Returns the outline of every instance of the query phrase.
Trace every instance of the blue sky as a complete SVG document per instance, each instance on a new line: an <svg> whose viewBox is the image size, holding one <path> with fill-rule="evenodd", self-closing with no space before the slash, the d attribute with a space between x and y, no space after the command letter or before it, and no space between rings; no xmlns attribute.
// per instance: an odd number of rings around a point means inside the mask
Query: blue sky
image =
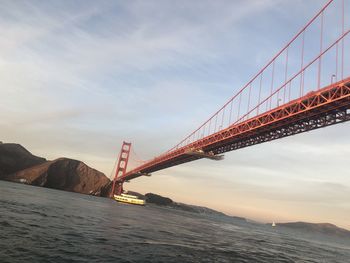
<svg viewBox="0 0 350 263"><path fill-rule="evenodd" d="M85 1L2 1L0 16L0 118L1 141L20 143L36 154L52 159L63 156L79 159L109 176L123 140L131 141L137 154L144 159L152 158L173 146L203 122L247 82L327 1L322 0L308 1L265 0L235 1ZM347 137L349 123L336 126L228 153L222 162L199 161L155 173L153 177L133 181L128 188L142 192L154 192L168 196L178 201L209 206L228 213L263 221L278 221L301 220L316 222L330 222L349 228L350 177L346 165L350 141Z"/></svg>

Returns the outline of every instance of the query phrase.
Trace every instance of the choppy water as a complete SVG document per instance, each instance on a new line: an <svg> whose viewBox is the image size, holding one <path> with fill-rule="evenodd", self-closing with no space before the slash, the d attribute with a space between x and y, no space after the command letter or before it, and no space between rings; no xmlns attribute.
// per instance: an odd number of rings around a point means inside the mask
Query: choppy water
<svg viewBox="0 0 350 263"><path fill-rule="evenodd" d="M308 241L275 230L270 227L215 219L180 211L152 206L143 207L119 204L109 199L95 197L0 181L0 262L163 262L342 262L350 262L350 248L345 246L341 247Z"/></svg>

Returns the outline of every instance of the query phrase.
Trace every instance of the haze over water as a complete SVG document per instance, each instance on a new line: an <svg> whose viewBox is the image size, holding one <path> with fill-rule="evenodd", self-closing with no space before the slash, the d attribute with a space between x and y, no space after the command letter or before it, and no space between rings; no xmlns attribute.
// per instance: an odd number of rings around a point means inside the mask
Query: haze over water
<svg viewBox="0 0 350 263"><path fill-rule="evenodd" d="M143 262L342 262L350 262L350 245L337 245L311 241L303 238L295 233L289 233L277 228L232 220L217 218L149 205L143 207L119 204L113 200L37 187L5 182L0 182L0 232L1 262Z"/></svg>

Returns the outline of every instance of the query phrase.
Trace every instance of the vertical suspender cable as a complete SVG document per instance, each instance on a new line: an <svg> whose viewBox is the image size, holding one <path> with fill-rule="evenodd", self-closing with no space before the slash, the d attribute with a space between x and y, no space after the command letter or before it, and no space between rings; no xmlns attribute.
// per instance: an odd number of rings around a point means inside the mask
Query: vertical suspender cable
<svg viewBox="0 0 350 263"><path fill-rule="evenodd" d="M323 35L324 19L324 12L322 12L321 15L321 24L320 41L320 54L322 54L323 48ZM322 56L319 57L318 73L318 77L317 88L320 89L321 85L321 77L322 61Z"/></svg>
<svg viewBox="0 0 350 263"><path fill-rule="evenodd" d="M342 36L344 36L345 32L345 0L342 0ZM341 74L341 78L343 81L344 77L344 37L342 40L342 59Z"/></svg>
<svg viewBox="0 0 350 263"><path fill-rule="evenodd" d="M220 130L223 128L224 120L226 105L223 109L222 118L221 125L221 129Z"/></svg>
<svg viewBox="0 0 350 263"><path fill-rule="evenodd" d="M248 93L249 92L248 96L247 111L247 120L249 118L249 114L250 104L251 94L252 84L250 84L249 89Z"/></svg>
<svg viewBox="0 0 350 263"><path fill-rule="evenodd" d="M305 31L304 29L302 36L302 44L301 61L301 70L303 69L304 63L304 59L305 43ZM300 78L300 97L303 96L304 90L304 77L305 71L301 71Z"/></svg>
<svg viewBox="0 0 350 263"><path fill-rule="evenodd" d="M237 122L239 119L240 113L241 99L242 95L241 97L242 93L243 92L240 92L239 97L239 102L237 116Z"/></svg>
<svg viewBox="0 0 350 263"><path fill-rule="evenodd" d="M285 79L284 84L285 84L284 88L283 97L283 103L285 103L286 95L286 88L288 73L288 68L289 52L289 45L286 51L286 60L285 75Z"/></svg>
<svg viewBox="0 0 350 263"><path fill-rule="evenodd" d="M230 107L229 121L229 125L231 125L232 110L233 104L233 100L231 100Z"/></svg>
<svg viewBox="0 0 350 263"><path fill-rule="evenodd" d="M275 65L275 61L274 59L272 66L272 77L271 82L270 97L270 111L272 107L272 97L273 91L274 81Z"/></svg>
<svg viewBox="0 0 350 263"><path fill-rule="evenodd" d="M260 76L259 92L258 99L257 114L258 116L259 112L261 97L262 83L263 75L263 71Z"/></svg>

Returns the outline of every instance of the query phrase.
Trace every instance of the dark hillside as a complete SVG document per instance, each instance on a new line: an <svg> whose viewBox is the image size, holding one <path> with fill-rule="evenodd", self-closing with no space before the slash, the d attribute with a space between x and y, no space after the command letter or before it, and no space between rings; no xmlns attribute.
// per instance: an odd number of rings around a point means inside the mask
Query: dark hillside
<svg viewBox="0 0 350 263"><path fill-rule="evenodd" d="M46 159L38 157L32 154L22 146L18 144L10 143L0 143L0 180L4 176L30 167L44 163Z"/></svg>

